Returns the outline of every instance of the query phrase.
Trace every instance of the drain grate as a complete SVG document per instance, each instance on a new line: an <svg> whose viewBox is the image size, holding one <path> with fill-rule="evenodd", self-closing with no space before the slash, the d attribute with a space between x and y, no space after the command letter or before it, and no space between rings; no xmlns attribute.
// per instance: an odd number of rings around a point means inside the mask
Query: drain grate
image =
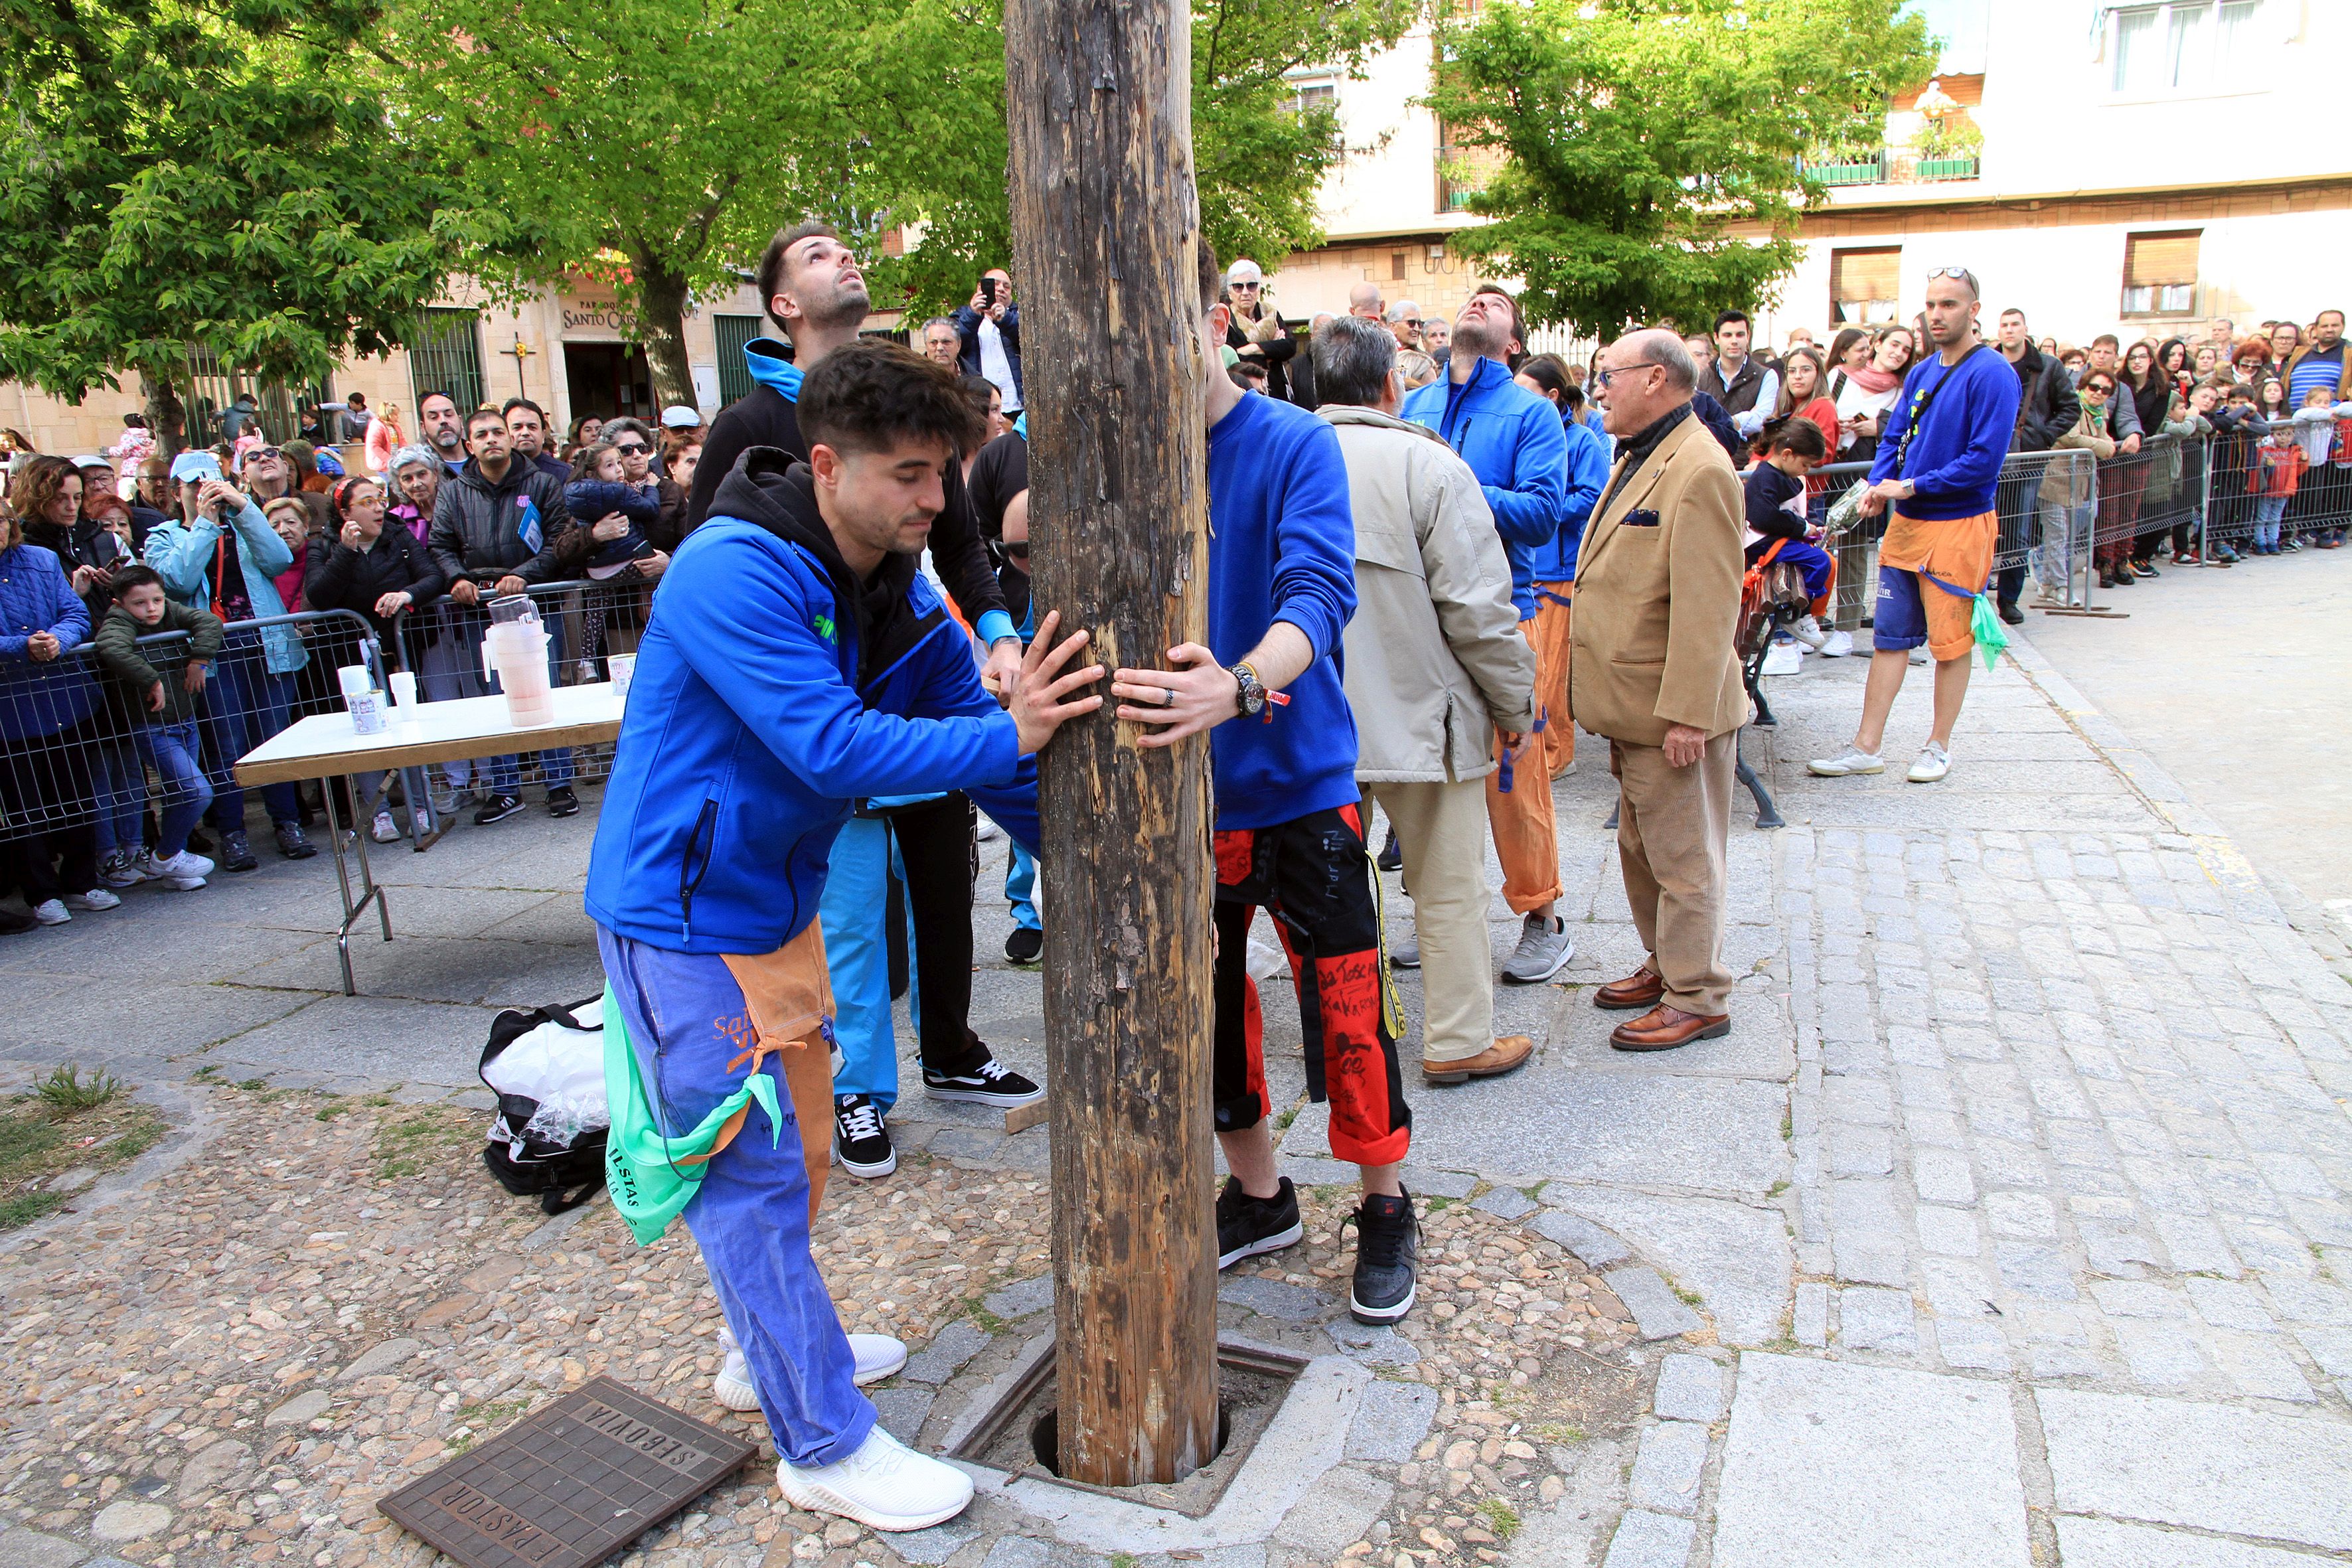
<svg viewBox="0 0 2352 1568"><path fill-rule="evenodd" d="M378 1501L381 1512L467 1568L581 1568L601 1562L725 1478L755 1452L752 1445L601 1376L522 1419L458 1458Z"/></svg>

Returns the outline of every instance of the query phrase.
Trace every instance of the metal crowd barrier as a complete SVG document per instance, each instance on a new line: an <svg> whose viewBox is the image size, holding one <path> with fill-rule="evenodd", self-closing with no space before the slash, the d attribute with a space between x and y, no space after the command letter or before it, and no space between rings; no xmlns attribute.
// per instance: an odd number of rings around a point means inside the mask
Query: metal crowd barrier
<svg viewBox="0 0 2352 1568"><path fill-rule="evenodd" d="M538 607L549 635L551 672L557 686L590 684L608 679L611 657L635 652L651 605L652 582L606 583L581 580L532 585L526 590ZM427 701L488 695L498 689L482 676L481 642L489 622L487 606L492 595L486 587L475 605L466 607L446 597L397 620L400 667L418 675L421 696ZM600 781L610 775L613 746L602 743L556 752L523 753L519 756L519 776L524 784L543 784L549 764L567 758L574 783Z"/></svg>
<svg viewBox="0 0 2352 1568"><path fill-rule="evenodd" d="M2050 588L2063 607L2080 608L2085 605L2084 574L2090 557L2089 520L2098 487L2091 454L2079 448L2056 451L2013 452L2005 457L1994 496L1999 531L1994 565L1996 574L2021 570ZM1838 563L1831 613L1831 627L1850 632L1860 628L1875 598L1875 552L1890 519L1887 510L1832 533L1823 544ZM1850 487L1867 479L1869 462L1822 465L1812 475L1825 482L1811 504L1818 521Z"/></svg>
<svg viewBox="0 0 2352 1568"><path fill-rule="evenodd" d="M103 847L137 847L137 843L105 845L109 830L195 795L194 784L171 782L147 763L138 736L149 722L144 705L106 676L86 641L45 662L0 660L0 843L98 829ZM363 663L383 681L383 652L367 618L349 610L288 614L231 623L194 705L199 766L217 800L243 798L229 773L237 758L300 717L342 709L336 668ZM142 649L185 644L187 633L160 633L136 639ZM225 820L229 808L217 807L215 819Z"/></svg>

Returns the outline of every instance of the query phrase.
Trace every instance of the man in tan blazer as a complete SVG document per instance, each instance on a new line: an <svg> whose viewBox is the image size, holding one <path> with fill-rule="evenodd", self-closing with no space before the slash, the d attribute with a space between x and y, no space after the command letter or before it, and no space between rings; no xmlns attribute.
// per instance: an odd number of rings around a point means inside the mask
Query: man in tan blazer
<svg viewBox="0 0 2352 1568"><path fill-rule="evenodd" d="M1595 391L1620 450L1578 557L1569 700L1576 723L1612 741L1611 766L1621 785L1619 847L1625 889L1647 955L1638 972L1597 992L1601 1008L1647 1011L1612 1033L1619 1050L1662 1050L1728 1033L1731 979L1722 958L1727 833L1738 731L1750 712L1733 648L1743 578L1741 490L1728 457L1690 407L1698 371L1685 345L1669 331L1631 332L1605 348L1594 363Z"/></svg>

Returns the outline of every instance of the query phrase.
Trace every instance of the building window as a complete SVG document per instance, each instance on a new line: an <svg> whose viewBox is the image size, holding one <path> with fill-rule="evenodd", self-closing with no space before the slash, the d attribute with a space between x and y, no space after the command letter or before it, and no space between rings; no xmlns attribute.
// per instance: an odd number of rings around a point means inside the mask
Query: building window
<svg viewBox="0 0 2352 1568"><path fill-rule="evenodd" d="M1330 79L1297 80L1292 83L1293 92L1281 107L1287 112L1300 114L1315 109L1336 109L1337 83Z"/></svg>
<svg viewBox="0 0 2352 1568"><path fill-rule="evenodd" d="M754 386L744 352L746 345L760 335L763 319L755 315L713 314L721 407L750 395Z"/></svg>
<svg viewBox="0 0 2352 1568"><path fill-rule="evenodd" d="M2126 239L2121 312L2126 317L2185 317L2194 312L2199 247L2201 230L2130 235Z"/></svg>
<svg viewBox="0 0 2352 1568"><path fill-rule="evenodd" d="M1831 274L1832 292L1831 319L1833 325L1876 325L1897 321L1901 247L1832 251Z"/></svg>
<svg viewBox="0 0 2352 1568"><path fill-rule="evenodd" d="M2228 92L2252 84L2260 67L2254 25L2262 14L2264 0L2172 0L2168 3L2118 6L2109 12L2108 53L2111 91L2122 96L2137 97L2188 92Z"/></svg>
<svg viewBox="0 0 2352 1568"><path fill-rule="evenodd" d="M469 309L433 308L423 310L421 326L408 344L414 410L428 394L446 393L454 398L461 416L479 406L484 397L485 377L477 312Z"/></svg>

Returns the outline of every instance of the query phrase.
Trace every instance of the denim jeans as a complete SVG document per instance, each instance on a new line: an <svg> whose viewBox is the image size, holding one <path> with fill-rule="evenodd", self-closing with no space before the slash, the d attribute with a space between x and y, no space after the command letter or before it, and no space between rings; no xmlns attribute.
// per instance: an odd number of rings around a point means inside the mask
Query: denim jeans
<svg viewBox="0 0 2352 1568"><path fill-rule="evenodd" d="M437 639L424 653L420 682L425 700L448 700L488 695L499 689L482 676L481 647L488 622L480 614L445 603L436 609L444 618ZM520 781L519 755L510 753L473 761L462 759L441 763L444 783L453 791L465 789L474 781L478 768L486 793L496 795L516 794ZM545 784L551 788L570 784L576 773L569 747L539 752ZM548 662L551 684L563 684L558 672L562 655L562 622L549 622Z"/></svg>
<svg viewBox="0 0 2352 1568"><path fill-rule="evenodd" d="M135 736L141 763L154 770L161 788L161 821L154 854L160 861L184 851L189 834L215 795L202 765L198 723L193 720L173 724L152 724ZM131 843L136 839L135 826Z"/></svg>
<svg viewBox="0 0 2352 1568"><path fill-rule="evenodd" d="M777 1097L789 1126L770 1127L765 1112L754 1107L736 1138L713 1159L682 1216L696 1240L730 1331L746 1356L772 1436L782 1458L798 1466L824 1466L855 1454L877 1423L875 1406L854 1384L855 1359L809 1246L809 1182L793 1102L780 1068L772 1058L760 1068L776 1079ZM658 950L598 927L598 943L611 992L627 1029L647 1098L667 1135L676 1137L693 1128L743 1083L740 1036L750 1027L745 997L723 958Z"/></svg>
<svg viewBox="0 0 2352 1568"><path fill-rule="evenodd" d="M226 833L245 831L245 789L235 782L232 770L238 758L284 730L290 721L293 678L268 671L265 649L258 637L247 630L228 635L205 690L210 717L203 726L206 768L213 780L214 796L205 818L216 830ZM264 805L273 824L299 823L300 808L296 785L289 782L262 785Z"/></svg>
<svg viewBox="0 0 2352 1568"><path fill-rule="evenodd" d="M121 852L137 853L143 844L143 818L146 801L146 771L132 739L120 736L100 743L93 765L93 783L98 791L97 851L101 863Z"/></svg>
<svg viewBox="0 0 2352 1568"><path fill-rule="evenodd" d="M2290 497L2263 496L2258 499L2253 539L2256 547L2266 550L2276 550L2280 542L2281 521Z"/></svg>
<svg viewBox="0 0 2352 1568"><path fill-rule="evenodd" d="M2043 502L2041 506L2042 540L2032 552L2033 574L2042 585L2062 595L2068 590L2075 540L2088 538L2093 522L2094 507L2089 503L2073 506L2063 502Z"/></svg>

